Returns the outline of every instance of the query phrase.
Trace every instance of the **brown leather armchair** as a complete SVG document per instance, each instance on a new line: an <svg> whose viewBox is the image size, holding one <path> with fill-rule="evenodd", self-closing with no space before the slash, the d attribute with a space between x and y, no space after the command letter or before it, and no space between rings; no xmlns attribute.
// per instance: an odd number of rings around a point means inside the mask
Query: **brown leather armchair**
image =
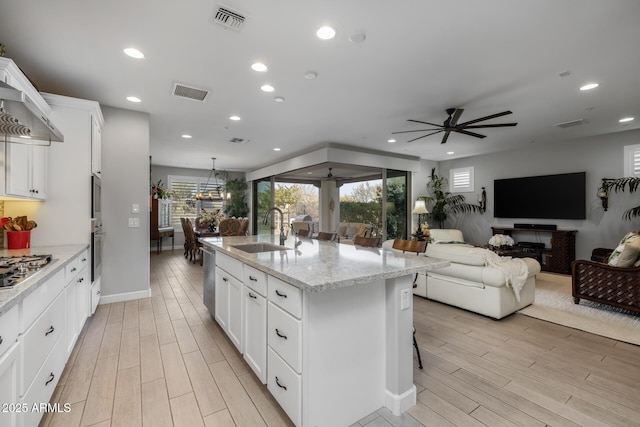
<svg viewBox="0 0 640 427"><path fill-rule="evenodd" d="M597 248L592 251L591 260L577 260L572 263L572 293L575 304L579 304L581 298L640 313L640 267L623 268L608 265L607 260L613 249Z"/></svg>

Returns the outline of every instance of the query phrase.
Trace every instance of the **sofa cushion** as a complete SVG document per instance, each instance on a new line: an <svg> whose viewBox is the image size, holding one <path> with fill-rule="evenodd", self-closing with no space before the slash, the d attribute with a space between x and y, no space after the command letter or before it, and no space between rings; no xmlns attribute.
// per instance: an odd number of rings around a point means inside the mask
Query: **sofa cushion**
<svg viewBox="0 0 640 427"><path fill-rule="evenodd" d="M365 224L361 224L357 227L355 235L361 237L366 237L367 229L368 231L369 226Z"/></svg>
<svg viewBox="0 0 640 427"><path fill-rule="evenodd" d="M484 266L486 263L485 258L477 254L470 253L471 249L476 249L471 245L458 245L436 244L428 244L426 252L426 256L448 260L455 263L476 266Z"/></svg>
<svg viewBox="0 0 640 427"><path fill-rule="evenodd" d="M434 243L443 242L464 242L464 239L462 231L457 229L430 229L430 235Z"/></svg>
<svg viewBox="0 0 640 427"><path fill-rule="evenodd" d="M617 247L611 254L608 260L608 264L612 266L622 267L625 268L633 266L637 259L640 252L640 235L634 232L630 232L624 236Z"/></svg>

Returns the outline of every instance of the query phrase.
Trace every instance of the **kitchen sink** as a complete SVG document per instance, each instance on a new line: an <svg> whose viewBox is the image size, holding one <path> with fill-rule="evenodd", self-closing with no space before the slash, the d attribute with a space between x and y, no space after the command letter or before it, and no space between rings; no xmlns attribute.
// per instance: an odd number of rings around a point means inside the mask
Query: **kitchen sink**
<svg viewBox="0 0 640 427"><path fill-rule="evenodd" d="M233 245L230 246L234 248L248 253L254 253L271 252L276 251L291 250L289 248L282 246L269 243L249 243L251 244Z"/></svg>

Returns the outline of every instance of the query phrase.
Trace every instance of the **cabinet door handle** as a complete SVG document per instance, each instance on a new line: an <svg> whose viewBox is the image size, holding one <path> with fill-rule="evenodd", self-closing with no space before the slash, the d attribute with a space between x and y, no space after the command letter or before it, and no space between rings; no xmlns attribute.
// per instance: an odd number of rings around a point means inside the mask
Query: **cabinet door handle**
<svg viewBox="0 0 640 427"><path fill-rule="evenodd" d="M71 272L75 272L76 270L76 269L74 266L71 270Z"/></svg>
<svg viewBox="0 0 640 427"><path fill-rule="evenodd" d="M49 379L45 382L45 386L46 386L50 383L55 379L55 376L51 371Z"/></svg>
<svg viewBox="0 0 640 427"><path fill-rule="evenodd" d="M55 331L53 324L52 327L51 325L49 329L45 334L45 336L49 335L50 333L54 332L54 329Z"/></svg>
<svg viewBox="0 0 640 427"><path fill-rule="evenodd" d="M82 262L86 262L87 260L88 259L84 258L80 261Z"/></svg>
<svg viewBox="0 0 640 427"><path fill-rule="evenodd" d="M278 378L276 375L275 379L276 383L279 387L285 389L283 390L287 390L287 387L281 384L280 383Z"/></svg>
<svg viewBox="0 0 640 427"><path fill-rule="evenodd" d="M258 279L252 276L249 276L249 279L252 281L257 282L258 280Z"/></svg>
<svg viewBox="0 0 640 427"><path fill-rule="evenodd" d="M277 296L287 298L287 295L279 292L278 290L275 290L275 292Z"/></svg>
<svg viewBox="0 0 640 427"><path fill-rule="evenodd" d="M2 336L0 336L0 346L2 344L3 340Z"/></svg>
<svg viewBox="0 0 640 427"><path fill-rule="evenodd" d="M289 338L285 335L282 335L276 327L275 331L277 336L286 340L287 339Z"/></svg>
<svg viewBox="0 0 640 427"><path fill-rule="evenodd" d="M257 299L257 296L251 292L249 292L248 295L250 298Z"/></svg>
<svg viewBox="0 0 640 427"><path fill-rule="evenodd" d="M225 277L222 278L224 282L227 282L229 280Z"/></svg>

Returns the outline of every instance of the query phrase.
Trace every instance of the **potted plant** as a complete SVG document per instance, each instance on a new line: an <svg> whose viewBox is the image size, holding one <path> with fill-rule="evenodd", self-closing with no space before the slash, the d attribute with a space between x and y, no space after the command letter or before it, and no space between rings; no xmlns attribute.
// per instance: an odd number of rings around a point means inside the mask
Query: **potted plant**
<svg viewBox="0 0 640 427"><path fill-rule="evenodd" d="M151 185L150 188L151 194L154 199L163 199L170 198L171 196L171 192L162 181L161 179L156 183Z"/></svg>
<svg viewBox="0 0 640 427"><path fill-rule="evenodd" d="M440 229L444 228L444 224L450 214L463 214L475 212L483 213L482 207L478 205L467 203L463 194L454 194L448 191L448 184L446 178L437 176L432 169L431 177L431 181L427 183L427 189L430 195L425 197L429 212L427 217L439 225Z"/></svg>
<svg viewBox="0 0 640 427"><path fill-rule="evenodd" d="M246 200L246 193L249 185L244 181L237 178L228 178L225 182L225 190L229 197L223 211L227 217L232 217L243 218L247 216L249 209Z"/></svg>
<svg viewBox="0 0 640 427"><path fill-rule="evenodd" d="M605 194L608 195L612 189L614 192L623 191L628 187L631 194L637 191L640 186L640 177L622 177L624 178L610 179L603 179L602 185L598 191L598 195L602 198ZM640 217L640 205L626 210L623 215L623 219L630 220L637 217Z"/></svg>

